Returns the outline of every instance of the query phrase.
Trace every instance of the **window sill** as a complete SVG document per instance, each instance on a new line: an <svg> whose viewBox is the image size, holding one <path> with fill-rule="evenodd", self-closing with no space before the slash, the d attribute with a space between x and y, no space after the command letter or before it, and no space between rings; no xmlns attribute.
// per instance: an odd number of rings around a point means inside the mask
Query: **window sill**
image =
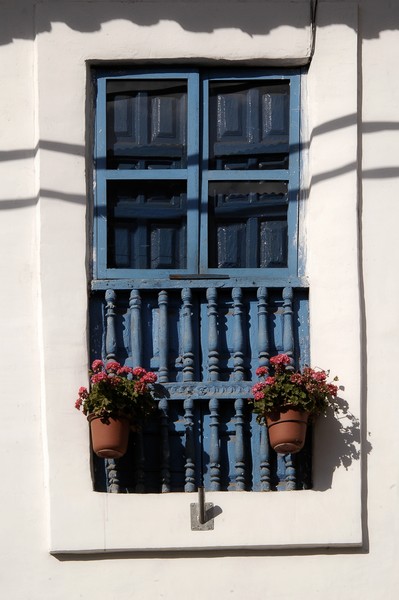
<svg viewBox="0 0 399 600"><path fill-rule="evenodd" d="M134 495L79 493L73 506L53 514L53 527L51 545L51 553L91 553L125 551L142 551L246 549L286 549L291 548L361 546L360 503L350 501L351 493L340 494L335 490L320 492L310 490L298 492L247 493L243 492L211 492L206 494L206 501L215 504L217 515L214 520L214 529L209 531L192 531L190 520L190 503L199 501L196 494ZM57 502L53 504L59 508L65 503ZM346 508L337 513L337 506Z"/></svg>

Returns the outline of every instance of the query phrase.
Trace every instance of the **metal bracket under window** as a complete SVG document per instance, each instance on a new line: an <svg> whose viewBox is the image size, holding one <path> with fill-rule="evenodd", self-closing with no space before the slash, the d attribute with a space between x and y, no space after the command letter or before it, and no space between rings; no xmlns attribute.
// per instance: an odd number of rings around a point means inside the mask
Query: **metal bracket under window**
<svg viewBox="0 0 399 600"><path fill-rule="evenodd" d="M190 503L191 521L191 530L196 531L214 530L214 521L213 512L214 504L209 502L205 502L205 491L203 485L198 488L198 503Z"/></svg>

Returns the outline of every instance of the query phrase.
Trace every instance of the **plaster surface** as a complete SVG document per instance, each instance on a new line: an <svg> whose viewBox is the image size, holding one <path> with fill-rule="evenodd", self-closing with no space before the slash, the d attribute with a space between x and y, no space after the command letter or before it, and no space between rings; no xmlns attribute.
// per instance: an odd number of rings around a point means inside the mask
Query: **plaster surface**
<svg viewBox="0 0 399 600"><path fill-rule="evenodd" d="M361 429L348 429L353 420L343 421L353 452L349 458L342 452L341 437L330 418L318 428L315 444L319 451L325 438L334 440L329 449L315 453L317 484L307 507L297 498L281 500L292 509L285 540L278 539L279 510L268 496L249 518L240 497L228 505L218 496L212 499L226 510L216 526L231 548L195 541L204 550L182 551L181 537L173 551L163 552L142 537L151 551L116 554L49 554L49 549L78 550L80 521L74 518L81 508L102 516L103 530L85 529L85 548L127 549L148 531L131 518L129 499L103 498L91 492L87 429L83 419L70 410L76 391L86 375L86 128L86 60L161 60L162 43L151 43L158 36L179 37L165 43L166 61L232 61L267 65L282 57L267 56L267 41L295 33L302 63L309 55L309 21L292 21L289 10L281 10L275 20L257 17L267 3L233 1L234 11L189 11L205 3L187 1L181 14L174 2L70 2L36 3L25 1L0 3L0 55L1 59L0 136L1 271L3 284L0 315L2 338L3 427L0 445L9 477L3 476L0 565L2 588L11 600L51 600L92 597L95 578L98 598L176 598L231 597L287 599L301 597L379 600L396 598L399 583L396 565L399 535L397 474L399 465L395 417L399 411L392 376L398 357L397 279L392 268L398 255L396 230L399 172L395 158L398 139L396 58L399 46L399 7L387 0L363 0L357 3L319 1L315 52L304 89L308 123L304 124L304 143L310 145L304 175L304 221L308 242L308 273L312 292L312 360L338 374L354 417L361 419ZM296 538L297 517L303 510L311 524L310 547ZM184 499L169 526L186 527ZM236 533L246 528L247 545L237 549ZM129 520L126 529L113 519L119 510ZM324 523L330 528L331 548L322 536ZM133 8L142 17L133 21L125 15ZM62 416L65 424L61 434L53 431ZM165 523L161 534L175 536ZM354 458L362 441L362 459ZM77 488L62 497L63 487ZM176 510L173 496L165 502ZM287 60L295 60L292 45Z"/></svg>

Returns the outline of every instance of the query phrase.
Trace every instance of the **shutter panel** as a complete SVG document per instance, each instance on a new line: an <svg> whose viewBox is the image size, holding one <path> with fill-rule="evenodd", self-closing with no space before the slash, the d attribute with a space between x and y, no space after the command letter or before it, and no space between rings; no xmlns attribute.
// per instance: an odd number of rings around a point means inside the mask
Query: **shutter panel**
<svg viewBox="0 0 399 600"><path fill-rule="evenodd" d="M186 132L187 128L187 85L180 81L172 81L134 80L124 80L108 81L107 90L107 167L113 169L117 168L134 169L185 168L187 164Z"/></svg>

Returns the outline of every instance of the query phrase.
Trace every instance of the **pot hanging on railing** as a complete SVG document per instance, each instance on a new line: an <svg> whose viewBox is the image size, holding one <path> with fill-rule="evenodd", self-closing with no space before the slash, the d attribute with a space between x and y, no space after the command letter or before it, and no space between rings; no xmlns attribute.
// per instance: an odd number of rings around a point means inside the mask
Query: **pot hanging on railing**
<svg viewBox="0 0 399 600"><path fill-rule="evenodd" d="M154 397L154 390L153 385L157 379L156 373L148 372L143 368L124 366L115 361L104 362L100 359L95 359L92 364L92 368L89 372L90 380L90 390L83 386L79 389L78 398L75 402L75 407L87 416L90 426L93 451L102 458L119 458L126 453L130 429L138 429L140 424L156 409L157 403Z"/></svg>
<svg viewBox="0 0 399 600"><path fill-rule="evenodd" d="M327 382L330 372L305 366L302 371L294 371L292 358L286 354L279 354L270 358L268 366L261 366L256 369L256 375L262 379L252 387L253 399L250 405L257 416L257 421L262 424L267 423L270 445L276 452L284 454L299 452L303 447L305 442L308 420L326 412L329 407L334 407L338 389L334 383ZM332 381L337 381L336 376Z"/></svg>
<svg viewBox="0 0 399 600"><path fill-rule="evenodd" d="M303 411L292 409L288 409L283 411L277 411L266 416L266 423L268 428L269 442L271 446L276 452L284 454L291 453L298 453L303 447L305 442L309 413Z"/></svg>
<svg viewBox="0 0 399 600"><path fill-rule="evenodd" d="M129 419L125 417L111 418L105 419L90 413L87 418L90 424L92 447L96 455L102 458L120 458L126 453L128 444L130 425Z"/></svg>

